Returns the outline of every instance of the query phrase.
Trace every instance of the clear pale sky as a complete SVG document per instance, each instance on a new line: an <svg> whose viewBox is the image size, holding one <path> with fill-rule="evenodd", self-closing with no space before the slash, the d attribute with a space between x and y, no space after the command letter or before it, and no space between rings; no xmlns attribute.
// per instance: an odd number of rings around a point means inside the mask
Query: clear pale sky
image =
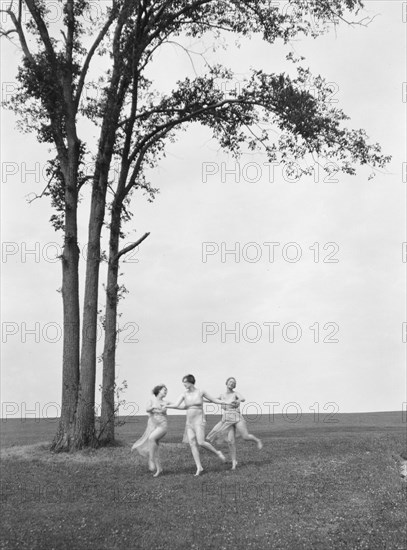
<svg viewBox="0 0 407 550"><path fill-rule="evenodd" d="M128 227L128 243L150 230L151 235L122 268L129 293L120 306L122 331L117 354L117 381L127 380L128 388L123 396L130 404L122 413L142 412L153 386L164 381L173 400L183 391L181 377L189 372L197 377L197 386L216 396L222 391L227 376L236 376L239 390L250 404L244 412L268 411L267 403L276 402L275 410L311 412L318 402L320 410L343 412L401 410L406 400L406 346L401 335L406 318L405 265L402 260L402 243L406 241L406 183L401 171L406 159L405 91L406 23L402 17L402 1L366 1L366 12L378 15L368 27L341 26L315 41L308 39L293 41L294 50L307 58L303 64L335 85L333 98L350 117L349 127L366 129L371 141L381 143L384 153L394 156L387 170L368 182L369 169L358 168L356 176L335 175L330 182L322 170L316 182L312 177L288 182L280 165L272 174L261 154L243 156L238 167L235 160L222 153L207 131L194 125L169 147L167 157L151 175L151 183L161 191L152 205L138 193L131 204L135 215ZM2 113L2 415L56 416L61 394L62 344L60 326L62 322L61 267L53 258L61 244L61 235L54 232L48 220L52 212L47 198L26 204L29 193L40 193L47 183L42 173L48 149L36 142L35 136L19 134L13 114ZM229 50L206 54L231 66L241 76L253 67L269 72L288 70L283 47L266 45L254 38L236 49L231 40ZM162 89L169 90L176 79L193 72L188 57L176 46L167 45L159 54L153 78ZM20 51L2 42L2 96L12 91ZM86 245L88 201L81 203L80 246ZM81 137L94 139L90 131L84 128ZM238 255L221 253L234 248Z"/></svg>

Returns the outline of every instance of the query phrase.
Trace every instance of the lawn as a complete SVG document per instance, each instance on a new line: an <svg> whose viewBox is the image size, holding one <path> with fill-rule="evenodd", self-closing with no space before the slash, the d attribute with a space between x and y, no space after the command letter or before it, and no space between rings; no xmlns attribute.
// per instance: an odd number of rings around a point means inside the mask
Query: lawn
<svg viewBox="0 0 407 550"><path fill-rule="evenodd" d="M2 536L0 548L5 549L77 550L86 549L263 549L367 549L406 549L406 483L400 475L401 457L405 458L406 424L401 413L338 414L336 423L316 422L313 415L303 415L298 423L279 416L258 418L249 423L249 430L263 438L264 448L259 452L254 445L238 440L238 469L233 471L212 455L202 452L205 473L199 479L192 476L195 470L188 446L181 443L184 417L170 416L170 429L161 448L165 474L153 480L144 462L130 452L131 443L144 431L145 417L130 418L118 431L121 446L71 454L50 454L47 447L57 426L53 420L2 420L2 459ZM208 416L208 431L218 418Z"/></svg>

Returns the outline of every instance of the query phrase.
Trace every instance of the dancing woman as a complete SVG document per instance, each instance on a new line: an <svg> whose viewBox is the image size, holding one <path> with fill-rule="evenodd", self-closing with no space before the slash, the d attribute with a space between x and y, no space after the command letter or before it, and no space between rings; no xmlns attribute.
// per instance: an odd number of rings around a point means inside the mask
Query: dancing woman
<svg viewBox="0 0 407 550"><path fill-rule="evenodd" d="M248 432L247 425L245 420L240 411L240 403L245 401L245 398L239 393L235 391L236 381L235 377L229 377L226 381L226 392L220 395L218 399L226 401L226 405L222 406L222 417L221 421L217 423L208 435L207 440L212 443L215 442L219 443L225 440L228 444L232 460L232 468L233 470L237 467L236 442L236 435L241 436L244 440L256 443L259 450L263 447L262 441Z"/></svg>
<svg viewBox="0 0 407 550"><path fill-rule="evenodd" d="M155 471L153 478L159 476L162 472L160 457L159 441L167 434L167 419L166 414L167 403L164 399L167 393L167 389L165 385L158 385L152 389L153 396L147 406L146 411L149 415L147 427L141 438L134 443L131 450L136 450L142 457L148 457L148 461L149 471Z"/></svg>
<svg viewBox="0 0 407 550"><path fill-rule="evenodd" d="M182 396L174 403L167 404L167 408L186 408L186 426L183 441L185 443L189 443L191 450L197 469L195 476L199 476L203 470L200 458L199 446L213 452L225 463L225 458L222 452L217 450L209 443L205 441L205 420L203 408L204 398L209 401L218 404L226 404L226 401L211 397L206 391L202 391L195 387L195 377L189 374L183 377L182 381L186 390Z"/></svg>

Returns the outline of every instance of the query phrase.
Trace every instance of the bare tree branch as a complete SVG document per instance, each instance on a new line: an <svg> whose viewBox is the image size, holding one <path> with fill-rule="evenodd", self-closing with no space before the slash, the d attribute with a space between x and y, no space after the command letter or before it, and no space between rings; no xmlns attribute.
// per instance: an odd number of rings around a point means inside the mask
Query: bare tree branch
<svg viewBox="0 0 407 550"><path fill-rule="evenodd" d="M54 173L53 173L46 186L43 190L40 195L39 195L35 193L31 193L30 195L34 194L34 197L30 199L27 199L28 204L30 204L37 199L39 199L43 197L53 180L55 175Z"/></svg>
<svg viewBox="0 0 407 550"><path fill-rule="evenodd" d="M118 261L120 257L134 249L150 235L150 232L147 232L139 239L134 243L131 244L120 250L114 259L115 263L116 262Z"/></svg>
<svg viewBox="0 0 407 550"><path fill-rule="evenodd" d="M26 41L25 37L21 23L21 3L20 1L19 14L18 19L11 8L12 4L5 10L0 10L0 13L7 13L10 17L14 25L16 31L19 37L21 47L26 58L35 66L35 63L32 55L28 47L27 41Z"/></svg>
<svg viewBox="0 0 407 550"><path fill-rule="evenodd" d="M18 33L17 29L10 29L6 31L0 29L0 37L6 37L6 38L13 33Z"/></svg>
<svg viewBox="0 0 407 550"><path fill-rule="evenodd" d="M76 109L78 107L84 84L91 60L96 50L102 41L110 27L115 18L117 14L117 10L114 8L112 11L110 16L94 42L91 47L86 58L80 74L76 93L74 101Z"/></svg>

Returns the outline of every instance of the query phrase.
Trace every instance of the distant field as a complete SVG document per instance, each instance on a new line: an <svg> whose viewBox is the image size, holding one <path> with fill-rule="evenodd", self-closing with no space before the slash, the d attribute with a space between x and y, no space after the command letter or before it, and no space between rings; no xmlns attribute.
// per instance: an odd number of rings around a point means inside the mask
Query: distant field
<svg viewBox="0 0 407 550"><path fill-rule="evenodd" d="M376 431L386 429L386 431L399 431L407 428L407 413L395 412L361 413L337 414L333 416L323 413L318 415L310 414L303 414L299 420L294 416L282 416L281 414L246 417L249 429L261 437L276 436L292 437L304 433L304 429L321 434L325 432L333 433L338 431L359 432ZM0 447L31 444L43 441L51 441L56 431L59 419L14 419L0 420ZM130 444L143 433L147 421L145 416L124 417L125 424L117 429L117 437L125 443ZM181 442L185 424L185 415L169 415L169 429L165 442ZM216 415L207 415L207 434L220 417Z"/></svg>
<svg viewBox="0 0 407 550"><path fill-rule="evenodd" d="M127 418L126 424L117 430L122 446L70 454L52 455L48 450L48 443L54 434L57 423L51 420L1 420L2 486L2 528L1 549L82 550L146 549L150 550L207 549L261 549L294 550L299 549L406 550L406 483L400 476L400 468L406 447L406 420L399 411L387 413L337 414L335 423L324 422L325 416L303 415L297 423L279 415L258 418L249 423L249 430L263 438L264 448L260 452L252 445L238 440L238 468L235 472L208 453L201 452L205 473L199 478L193 477L194 467L188 446L181 443L185 417L175 415L170 417L170 429L162 446L165 475L154 480L142 460L130 453L130 446L144 431L146 421L144 417ZM208 416L207 431L218 419Z"/></svg>

